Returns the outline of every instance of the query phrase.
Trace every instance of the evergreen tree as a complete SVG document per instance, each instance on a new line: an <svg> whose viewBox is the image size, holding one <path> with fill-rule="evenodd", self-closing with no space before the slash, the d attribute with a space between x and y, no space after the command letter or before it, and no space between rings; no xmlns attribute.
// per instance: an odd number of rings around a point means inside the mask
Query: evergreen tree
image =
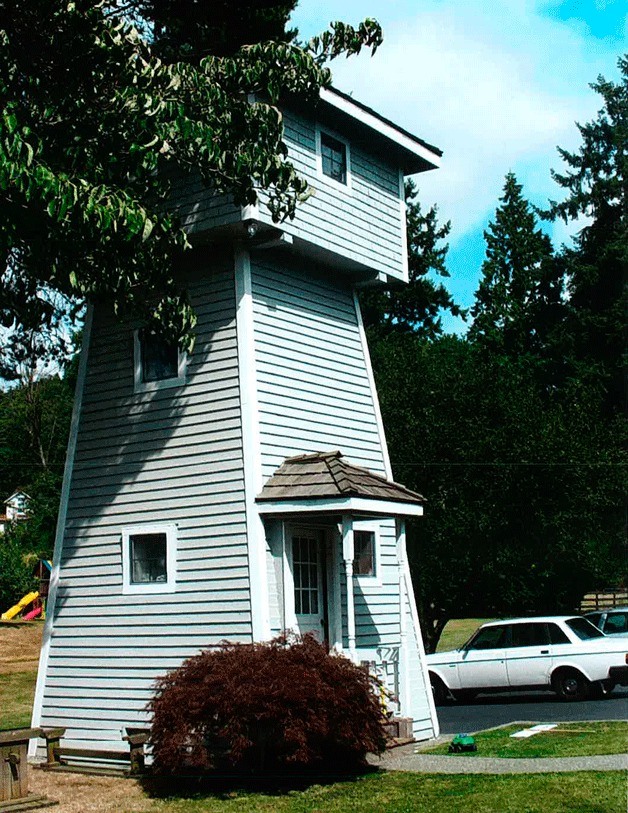
<svg viewBox="0 0 628 813"><path fill-rule="evenodd" d="M487 246L485 260L482 266L482 275L471 312L473 323L469 331L469 340L488 350L512 357L545 355L552 335L562 316L563 277L561 267L555 258L550 239L537 225L537 220L513 172L506 174L503 195L492 222L484 234Z"/></svg>
<svg viewBox="0 0 628 813"><path fill-rule="evenodd" d="M569 195L563 202L553 203L547 216L568 222L585 216L589 221L578 233L573 247L564 251L568 272L568 314L563 340L573 382L591 381L604 391L606 412L620 412L625 406L624 370L625 366L628 263L628 55L618 60L622 79L617 85L600 77L592 87L603 97L604 105L593 122L577 126L583 139L578 152L558 151L568 167L564 173L553 172L553 177Z"/></svg>

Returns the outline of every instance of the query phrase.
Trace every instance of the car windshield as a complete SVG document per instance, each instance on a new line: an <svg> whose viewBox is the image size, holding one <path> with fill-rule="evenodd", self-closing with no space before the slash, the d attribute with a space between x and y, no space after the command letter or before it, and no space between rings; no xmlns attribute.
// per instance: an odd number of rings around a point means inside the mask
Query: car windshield
<svg viewBox="0 0 628 813"><path fill-rule="evenodd" d="M596 638L605 637L603 633L588 620L586 618L579 617L566 620L566 625L582 640L587 640Z"/></svg>

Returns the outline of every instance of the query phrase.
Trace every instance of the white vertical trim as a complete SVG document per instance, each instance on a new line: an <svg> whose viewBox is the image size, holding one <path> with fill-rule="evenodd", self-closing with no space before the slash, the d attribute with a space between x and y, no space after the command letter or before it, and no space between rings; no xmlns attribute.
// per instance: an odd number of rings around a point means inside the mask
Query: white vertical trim
<svg viewBox="0 0 628 813"><path fill-rule="evenodd" d="M352 516L342 516L342 523L343 549L343 556L345 568L346 590L347 633L349 657L357 663L355 610L353 580L354 542Z"/></svg>
<svg viewBox="0 0 628 813"><path fill-rule="evenodd" d="M298 632L298 625L295 611L294 588L294 579L292 565L292 538L291 531L285 520L282 524L283 573L284 625L286 631Z"/></svg>
<svg viewBox="0 0 628 813"><path fill-rule="evenodd" d="M382 454L385 474L388 479L392 480L392 472L385 434L374 378L372 366L365 332L361 313L357 291L353 291L354 303L358 328L372 399L378 433Z"/></svg>
<svg viewBox="0 0 628 813"><path fill-rule="evenodd" d="M328 561L328 617L330 648L337 652L343 652L342 619L341 590L340 576L341 572L339 550L340 552L341 534L340 529L335 526L329 532Z"/></svg>
<svg viewBox="0 0 628 813"><path fill-rule="evenodd" d="M254 499L262 487L262 474L254 335L254 322L250 254L242 244L236 244L235 251L236 325L238 356L240 404L241 411L246 518L252 629L253 641L269 640L271 635L267 558L265 529Z"/></svg>
<svg viewBox="0 0 628 813"><path fill-rule="evenodd" d="M407 227L407 208L405 198L405 179L403 171L399 169L400 203L401 233L402 235L402 280L407 283L409 282L408 242Z"/></svg>
<svg viewBox="0 0 628 813"><path fill-rule="evenodd" d="M60 567L70 491L86 374L93 320L93 306L88 305L83 330L83 336L76 385L71 423L66 454L63 481L55 537L53 560L46 611L46 620L44 629L32 715L32 727L39 727L42 713L43 699L53 630L60 573ZM38 740L31 739L29 745L29 756L35 756Z"/></svg>
<svg viewBox="0 0 628 813"><path fill-rule="evenodd" d="M400 635L400 661L399 665L400 675L400 711L402 716L407 716L410 706L410 685L406 614L407 593L405 581L406 537L405 521L401 519L396 519L396 530L397 556L398 569L399 589Z"/></svg>
<svg viewBox="0 0 628 813"><path fill-rule="evenodd" d="M411 615L413 630L419 653L419 657L425 690L433 728L434 737L439 736L440 731L438 718L431 688L425 650L420 626L419 619L409 565L407 557L407 553L404 552L404 558L403 569L405 581L407 597Z"/></svg>

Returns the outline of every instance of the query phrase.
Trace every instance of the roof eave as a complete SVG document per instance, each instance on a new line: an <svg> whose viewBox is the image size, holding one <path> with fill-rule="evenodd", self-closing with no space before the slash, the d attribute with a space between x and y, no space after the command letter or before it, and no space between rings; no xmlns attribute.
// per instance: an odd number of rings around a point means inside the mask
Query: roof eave
<svg viewBox="0 0 628 813"><path fill-rule="evenodd" d="M407 502L360 497L331 497L296 499L271 499L258 497L256 501L259 513L263 516L292 516L300 514L342 514L360 515L374 517L418 517L423 515L423 506L415 502Z"/></svg>
<svg viewBox="0 0 628 813"><path fill-rule="evenodd" d="M320 92L321 100L375 131L395 145L401 157L404 174L409 175L440 167L442 151L408 132L369 108L334 88L322 88Z"/></svg>

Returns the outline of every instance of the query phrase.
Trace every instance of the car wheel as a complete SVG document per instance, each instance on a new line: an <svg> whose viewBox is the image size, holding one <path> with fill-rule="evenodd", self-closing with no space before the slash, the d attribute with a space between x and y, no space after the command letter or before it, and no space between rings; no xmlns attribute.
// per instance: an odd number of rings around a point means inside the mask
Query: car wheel
<svg viewBox="0 0 628 813"><path fill-rule="evenodd" d="M609 680L604 680L602 681L598 681L591 685L591 693L594 698L599 699L605 699L609 698L615 686L613 682Z"/></svg>
<svg viewBox="0 0 628 813"><path fill-rule="evenodd" d="M455 700L461 703L468 703L474 700L478 693L473 690L463 689L461 690L457 690L452 692Z"/></svg>
<svg viewBox="0 0 628 813"><path fill-rule="evenodd" d="M430 673L430 682L435 705L440 706L444 705L448 696L448 691L443 682L437 675Z"/></svg>
<svg viewBox="0 0 628 813"><path fill-rule="evenodd" d="M552 682L552 686L555 692L564 700L571 701L584 700L590 695L590 683L581 673L574 669L563 669L553 676Z"/></svg>

